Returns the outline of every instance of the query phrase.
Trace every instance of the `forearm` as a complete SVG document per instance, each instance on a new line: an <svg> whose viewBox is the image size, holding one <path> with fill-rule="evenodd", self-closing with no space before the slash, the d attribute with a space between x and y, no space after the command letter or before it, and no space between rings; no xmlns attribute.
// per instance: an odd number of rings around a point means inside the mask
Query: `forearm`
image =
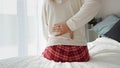
<svg viewBox="0 0 120 68"><path fill-rule="evenodd" d="M69 28L73 31L81 27L82 26L83 26L88 23L92 18L93 20L93 17L95 17L99 11L100 7L100 4L98 0L85 0L84 4L83 5L77 13L73 16L66 22Z"/></svg>

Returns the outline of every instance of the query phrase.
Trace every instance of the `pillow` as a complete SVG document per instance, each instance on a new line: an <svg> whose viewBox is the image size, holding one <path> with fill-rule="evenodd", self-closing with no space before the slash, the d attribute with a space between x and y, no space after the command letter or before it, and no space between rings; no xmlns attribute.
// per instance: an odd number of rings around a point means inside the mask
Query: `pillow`
<svg viewBox="0 0 120 68"><path fill-rule="evenodd" d="M113 39L119 42L120 42L120 19L111 29L111 30L106 33L105 36L109 38Z"/></svg>
<svg viewBox="0 0 120 68"><path fill-rule="evenodd" d="M104 20L100 22L92 28L94 32L95 31L98 35L99 36L104 36L104 34L110 30L113 26L113 25L119 21L119 18L114 15L110 15L108 16L104 19Z"/></svg>

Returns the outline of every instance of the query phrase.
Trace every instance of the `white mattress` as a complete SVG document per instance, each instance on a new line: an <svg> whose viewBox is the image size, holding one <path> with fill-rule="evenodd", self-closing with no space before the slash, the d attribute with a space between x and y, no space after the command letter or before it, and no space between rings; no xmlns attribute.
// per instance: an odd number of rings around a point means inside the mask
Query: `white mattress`
<svg viewBox="0 0 120 68"><path fill-rule="evenodd" d="M0 68L120 68L120 43L117 42L111 39L105 38L99 38L94 41L95 42L88 43L90 53L91 57L91 60L88 62L76 62L68 63L70 62L62 63L57 63L53 61L50 61L46 59L41 56L35 56L21 57L17 57L8 59L0 60Z"/></svg>

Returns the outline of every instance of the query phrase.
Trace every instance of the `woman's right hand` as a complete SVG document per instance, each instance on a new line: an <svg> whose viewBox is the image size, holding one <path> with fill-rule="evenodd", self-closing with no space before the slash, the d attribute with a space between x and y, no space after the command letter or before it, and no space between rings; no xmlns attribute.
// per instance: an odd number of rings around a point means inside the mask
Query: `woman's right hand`
<svg viewBox="0 0 120 68"><path fill-rule="evenodd" d="M66 23L58 23L60 24L55 24L53 27L53 32L57 32L59 34L56 34L56 36L60 36L66 33L69 33L70 34L70 38L73 39L74 37L74 32L70 30Z"/></svg>

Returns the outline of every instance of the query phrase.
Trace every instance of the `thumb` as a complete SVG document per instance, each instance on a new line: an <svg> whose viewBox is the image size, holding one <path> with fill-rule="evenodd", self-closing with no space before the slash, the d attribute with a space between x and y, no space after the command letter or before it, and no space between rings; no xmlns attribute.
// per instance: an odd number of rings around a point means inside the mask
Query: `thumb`
<svg viewBox="0 0 120 68"><path fill-rule="evenodd" d="M73 39L74 39L74 32L72 31L68 32L70 33L70 38Z"/></svg>

